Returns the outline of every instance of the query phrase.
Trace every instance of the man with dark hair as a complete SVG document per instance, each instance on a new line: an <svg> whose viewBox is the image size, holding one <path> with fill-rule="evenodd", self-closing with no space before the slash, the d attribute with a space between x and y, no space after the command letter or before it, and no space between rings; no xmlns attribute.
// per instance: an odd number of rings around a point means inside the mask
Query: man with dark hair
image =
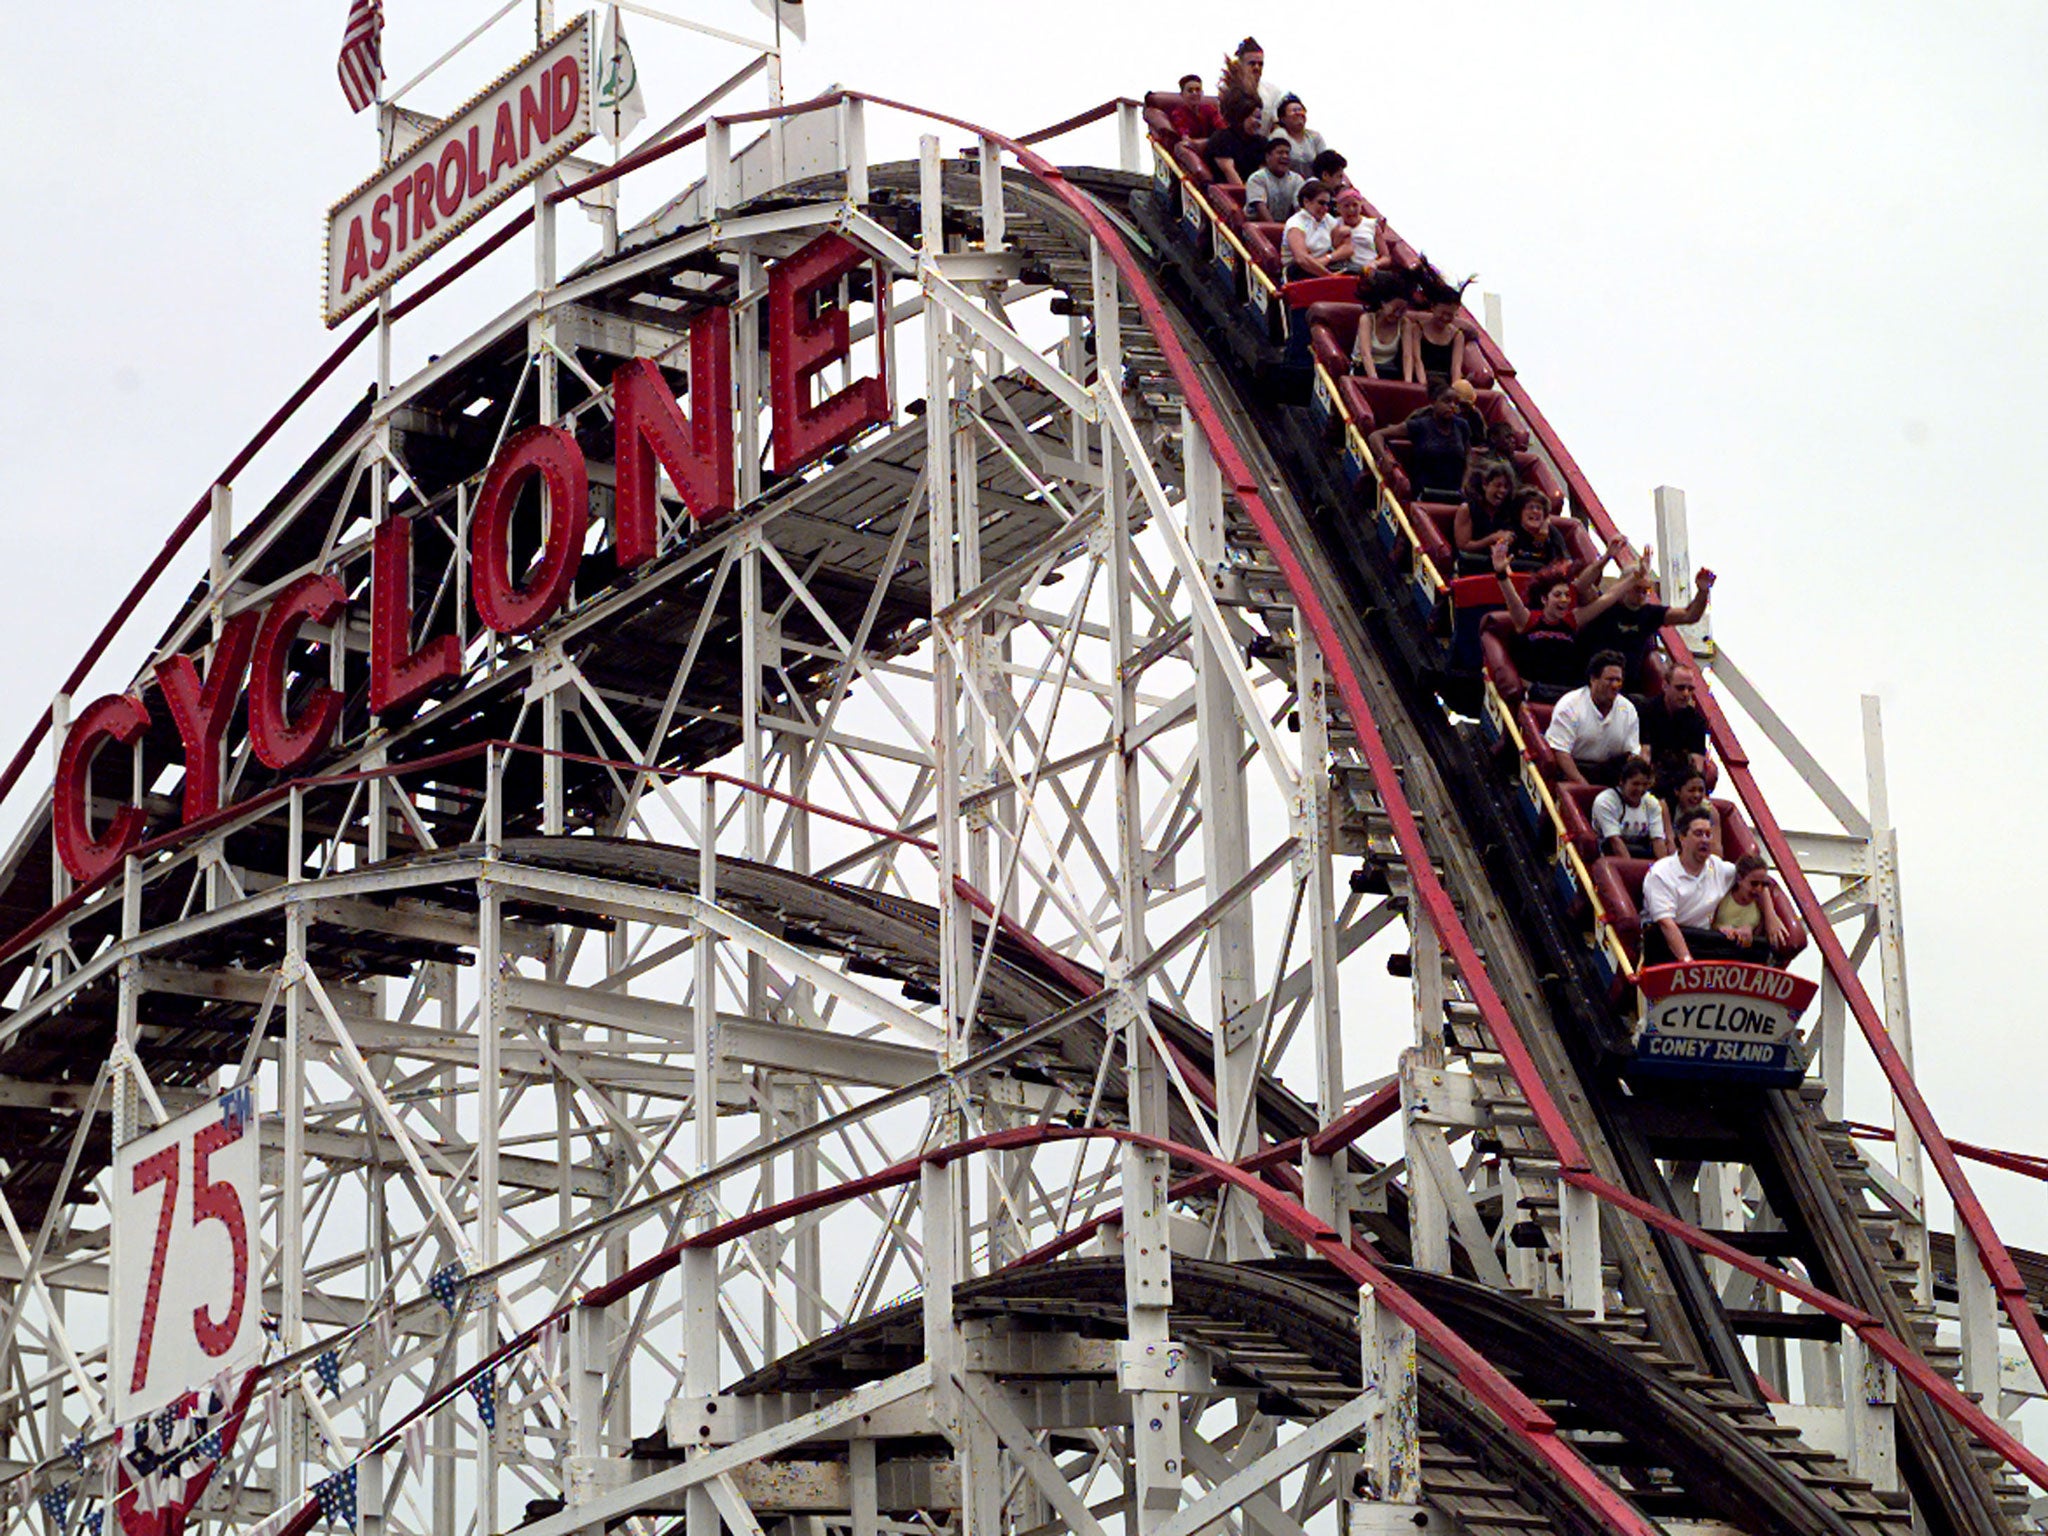
<svg viewBox="0 0 2048 1536"><path fill-rule="evenodd" d="M1219 105L1205 97L1202 76L1193 73L1182 76L1178 83L1179 99L1166 111L1169 122L1183 138L1202 142L1225 127Z"/></svg>
<svg viewBox="0 0 2048 1536"><path fill-rule="evenodd" d="M1295 212L1305 178L1291 169L1291 147L1286 137L1275 135L1268 140L1264 163L1246 182L1245 216L1250 222L1286 222Z"/></svg>
<svg viewBox="0 0 2048 1536"><path fill-rule="evenodd" d="M1553 750L1561 776L1572 782L1614 784L1624 763L1640 752L1639 721L1635 708L1622 693L1622 658L1612 651L1602 651L1588 665L1586 686L1566 694L1555 706L1543 739Z"/></svg>
<svg viewBox="0 0 2048 1536"><path fill-rule="evenodd" d="M1685 626L1698 623L1706 613L1716 578L1713 570L1700 570L1694 597L1685 608L1675 610L1653 600L1656 579L1650 574L1651 552L1646 548L1637 563L1638 584L1596 624L1586 625L1581 637L1589 653L1593 650L1615 650L1622 655L1630 686L1640 686L1644 663L1655 643L1659 631L1667 624Z"/></svg>
<svg viewBox="0 0 2048 1536"><path fill-rule="evenodd" d="M1668 674L1662 694L1648 701L1639 711L1641 735L1644 749L1660 772L1673 772L1686 763L1706 774L1712 774L1707 750L1708 732L1706 720L1698 705L1699 676L1692 667L1676 667Z"/></svg>
<svg viewBox="0 0 2048 1536"><path fill-rule="evenodd" d="M1333 196L1340 196L1347 190L1353 189L1354 185L1348 175L1348 159L1335 149L1326 149L1314 157L1310 174L1312 179L1321 181L1332 190Z"/></svg>
<svg viewBox="0 0 2048 1536"><path fill-rule="evenodd" d="M1736 865L1711 853L1712 817L1706 810L1697 808L1678 813L1673 827L1679 850L1653 864L1644 879L1642 918L1644 964L1683 963L1699 958L1753 958L1751 951L1714 929L1714 914L1738 881Z"/></svg>
<svg viewBox="0 0 2048 1536"><path fill-rule="evenodd" d="M1271 135L1278 120L1279 103L1285 93L1265 81L1263 73L1265 62L1264 50L1256 38L1248 36L1241 41L1231 62L1230 73L1235 81L1258 96L1262 109L1261 131Z"/></svg>

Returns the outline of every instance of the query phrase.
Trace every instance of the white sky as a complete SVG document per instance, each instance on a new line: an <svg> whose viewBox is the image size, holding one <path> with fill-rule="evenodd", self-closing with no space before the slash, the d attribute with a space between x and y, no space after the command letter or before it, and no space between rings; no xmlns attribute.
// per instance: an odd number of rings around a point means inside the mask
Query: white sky
<svg viewBox="0 0 2048 1536"><path fill-rule="evenodd" d="M2047 13L2026 4L1864 4L1463 6L1454 26L1421 9L1254 8L1273 80L1293 90L1401 231L1443 264L1506 296L1505 340L1533 391L1624 526L1647 538L1653 484L1688 492L1694 558L1721 571L1716 632L1820 757L1861 798L1858 693L1883 693L1902 852L1922 1086L1953 1135L2044 1151L2039 1087L2048 1058L2028 986L2044 840L2024 806L2048 802L2048 768L2026 680L2048 557L2025 505L2040 493L2008 464L2048 405L2026 360L2046 338L2031 297L2044 288ZM157 6L80 0L41 10L0 62L0 115L16 153L1 172L0 274L13 294L0 399L0 508L18 596L0 609L0 757L15 743L115 600L210 478L330 345L316 313L323 209L372 168L369 122L349 116L333 71L345 4ZM1217 64L1249 13L1224 6L812 1L811 41L791 54L792 97L842 81L1020 131ZM736 51L633 17L628 22L657 122L737 65ZM387 0L386 60L395 83L481 19L483 8ZM242 486L249 514L370 376L365 353ZM412 104L446 109L518 54L531 34L508 21ZM400 355L437 350L510 298L525 269L522 246L488 295L451 303ZM2033 1185L1978 1175L2011 1239L2048 1247L2048 1214ZM95 692L122 684L171 606L159 599L132 630ZM700 0L691 15L757 37L767 25L744 0ZM1980 825L1989 763L1999 763L2000 826ZM1110 161L1111 139L1076 139L1072 158ZM1785 795L1786 819L1815 827L1819 813ZM907 129L875 130L880 147L908 146ZM167 598L201 569L188 558Z"/></svg>

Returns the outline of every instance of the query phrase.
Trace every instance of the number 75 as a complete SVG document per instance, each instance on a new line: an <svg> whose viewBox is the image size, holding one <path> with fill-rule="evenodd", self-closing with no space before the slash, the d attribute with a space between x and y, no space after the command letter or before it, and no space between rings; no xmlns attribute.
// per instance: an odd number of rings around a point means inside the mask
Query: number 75
<svg viewBox="0 0 2048 1536"><path fill-rule="evenodd" d="M205 1304L192 1309L193 1336L206 1356L218 1359L232 1348L239 1333L247 1299L249 1268L248 1237L240 1197L231 1181L209 1179L209 1158L245 1135L245 1122L224 1120L203 1125L191 1139L192 1209L191 1227L194 1232L206 1222L219 1222L226 1228L232 1252L231 1292L224 1317L216 1319ZM158 1318L158 1307L176 1218L184 1141L164 1147L133 1165L132 1188L137 1195L160 1184L163 1190L129 1391L141 1392L147 1383Z"/></svg>

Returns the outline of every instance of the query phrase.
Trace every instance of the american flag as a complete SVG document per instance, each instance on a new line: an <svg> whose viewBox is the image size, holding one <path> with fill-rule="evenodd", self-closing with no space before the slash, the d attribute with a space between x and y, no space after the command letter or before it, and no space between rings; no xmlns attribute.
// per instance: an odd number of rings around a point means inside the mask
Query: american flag
<svg viewBox="0 0 2048 1536"><path fill-rule="evenodd" d="M383 79L380 48L380 36L383 24L380 0L351 0L338 62L338 73L346 97L353 111L359 112L375 100Z"/></svg>

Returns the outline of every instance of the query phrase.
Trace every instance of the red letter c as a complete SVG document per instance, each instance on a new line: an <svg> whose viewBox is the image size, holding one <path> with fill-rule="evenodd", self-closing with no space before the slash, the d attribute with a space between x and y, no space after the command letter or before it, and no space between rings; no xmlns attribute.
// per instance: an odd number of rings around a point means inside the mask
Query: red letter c
<svg viewBox="0 0 2048 1536"><path fill-rule="evenodd" d="M287 775L296 774L311 764L329 744L343 709L341 696L324 682L308 690L296 721L287 712L287 670L290 650L304 623L329 624L346 604L346 591L332 574L308 573L289 584L271 603L256 641L249 691L249 731L254 752L265 765Z"/></svg>
<svg viewBox="0 0 2048 1536"><path fill-rule="evenodd" d="M58 854L67 872L79 885L88 885L118 863L142 836L146 814L135 804L123 804L102 836L94 838L90 822L91 768L100 746L109 741L128 747L138 740L150 721L144 701L132 695L109 695L93 702L73 721L61 749L52 802L54 832Z"/></svg>

